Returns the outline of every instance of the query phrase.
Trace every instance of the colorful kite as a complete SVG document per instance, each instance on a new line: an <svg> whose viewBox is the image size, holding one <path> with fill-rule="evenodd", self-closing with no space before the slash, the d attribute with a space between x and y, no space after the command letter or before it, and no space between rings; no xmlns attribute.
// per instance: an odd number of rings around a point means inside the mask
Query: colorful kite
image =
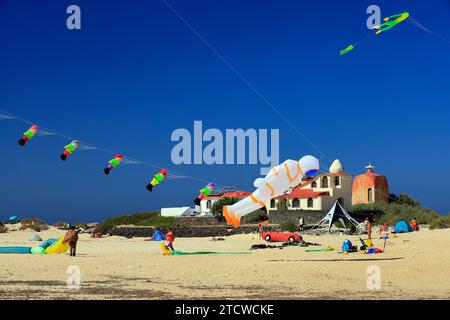
<svg viewBox="0 0 450 320"><path fill-rule="evenodd" d="M196 198L194 200L194 204L196 205L200 205L201 200L202 200L207 197L213 192L214 188L214 184L210 182L203 188L199 191L200 193L200 195Z"/></svg>
<svg viewBox="0 0 450 320"><path fill-rule="evenodd" d="M409 13L405 11L403 13L391 16L383 19L385 22L378 26L374 26L374 30L375 29L379 30L376 33L377 35L392 28L409 17Z"/></svg>
<svg viewBox="0 0 450 320"><path fill-rule="evenodd" d="M166 176L168 171L165 169L163 169L154 175L152 180L146 187L151 193L153 188L153 187L159 184L163 181Z"/></svg>
<svg viewBox="0 0 450 320"><path fill-rule="evenodd" d="M34 125L28 129L23 135L23 136L18 142L20 146L25 146L26 142L31 139L35 136L38 130L38 126L36 125Z"/></svg>
<svg viewBox="0 0 450 320"><path fill-rule="evenodd" d="M405 11L405 12L385 18L382 20L386 22L379 25L372 27L377 30L375 34L376 35L377 35L392 28L409 17L409 13ZM360 40L356 43L348 46L344 49L340 51L340 56L344 55L355 48L357 44L359 44L371 37L372 35L364 38Z"/></svg>
<svg viewBox="0 0 450 320"><path fill-rule="evenodd" d="M303 157L298 161L288 160L275 167L263 178L259 178L255 180L254 185L257 189L247 197L232 205L223 207L223 214L228 224L236 227L240 226L241 217L247 214L255 211L269 203L271 199L281 195L293 188L298 186L302 181L303 177L307 177L316 173L319 169L319 161L313 156L308 155Z"/></svg>
<svg viewBox="0 0 450 320"><path fill-rule="evenodd" d="M66 161L68 155L72 154L78 147L79 143L77 140L73 140L72 142L64 147L65 150L64 151L60 156L60 157L62 161Z"/></svg>
<svg viewBox="0 0 450 320"><path fill-rule="evenodd" d="M110 171L114 168L118 167L121 163L123 159L123 157L121 154L117 154L115 157L108 162L109 163L107 167L104 169L104 173L107 175L109 175Z"/></svg>

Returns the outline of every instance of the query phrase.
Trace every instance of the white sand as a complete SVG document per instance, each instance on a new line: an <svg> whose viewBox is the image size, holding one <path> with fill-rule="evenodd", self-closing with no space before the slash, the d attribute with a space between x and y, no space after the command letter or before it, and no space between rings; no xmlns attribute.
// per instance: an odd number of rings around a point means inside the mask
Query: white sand
<svg viewBox="0 0 450 320"><path fill-rule="evenodd" d="M384 254L366 255L359 252L346 255L336 253L347 236L305 236L305 240L335 247L335 252L306 253L303 247L256 250L249 255L218 255L162 256L159 242L145 241L141 238L123 240L118 237L90 239L88 235L81 235L78 247L78 256L74 258L67 254L59 255L0 255L0 296L5 299L21 298L32 299L150 299L178 298L263 299L418 299L450 299L450 229L403 234L387 241L387 250ZM199 251L248 252L251 244L266 243L254 235L237 235L215 242L207 238L176 238L175 249L183 251ZM0 234L0 246L33 246L39 244L27 241L32 234L29 230ZM70 264L81 267L81 290L68 289L66 283L68 276L66 272ZM381 290L371 290L367 289L367 268L372 265L379 266L381 273ZM62 236L64 231L52 229L39 233L43 239ZM353 244L360 246L358 237L349 237ZM376 247L383 247L383 240L375 240Z"/></svg>

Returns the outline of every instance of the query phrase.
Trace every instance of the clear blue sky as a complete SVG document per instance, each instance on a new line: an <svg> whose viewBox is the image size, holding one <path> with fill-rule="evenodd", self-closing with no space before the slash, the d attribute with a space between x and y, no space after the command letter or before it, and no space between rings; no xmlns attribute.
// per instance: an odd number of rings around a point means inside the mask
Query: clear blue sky
<svg viewBox="0 0 450 320"><path fill-rule="evenodd" d="M450 1L437 0L432 3L418 0L380 1L243 1L167 0L171 5L219 52L305 134L330 159L340 158L348 173L360 174L369 161L376 165L376 171L387 175L393 193L405 192L442 213L449 213L450 152L448 123L450 116L450 45L406 23L367 41L342 58L338 51L369 34L366 25L366 7L371 4L380 4L383 17L408 10L413 17L434 32L450 38ZM202 120L206 128L280 128L280 159L297 159L305 154L317 154L316 150L301 138L256 95L160 1L46 1L32 2L0 0L0 108L54 130L124 154L194 176L252 191L252 182L259 173L259 165L221 166L191 165L174 166L171 162L170 153L174 143L170 141L171 132L177 128L192 128L194 120ZM101 172L111 155L99 151L79 152L63 164L58 157L67 140L57 136L38 137L23 149L18 147L17 141L28 126L14 120L0 121L0 218L12 215L41 217L48 220L101 220L108 216L170 206L190 205L203 183L188 179L168 181L149 194L144 187L155 171L145 166L123 166L107 177ZM78 4L82 11L82 30L70 31L65 27L66 9L69 4Z"/></svg>

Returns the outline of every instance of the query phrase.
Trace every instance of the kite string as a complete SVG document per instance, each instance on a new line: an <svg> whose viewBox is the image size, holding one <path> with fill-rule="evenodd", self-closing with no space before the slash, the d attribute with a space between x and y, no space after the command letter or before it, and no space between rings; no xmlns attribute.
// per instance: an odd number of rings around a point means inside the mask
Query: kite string
<svg viewBox="0 0 450 320"><path fill-rule="evenodd" d="M450 40L440 35L433 32L427 28L419 22L411 17L409 17L408 22L412 25L427 32L428 33L444 41L445 42L450 44Z"/></svg>
<svg viewBox="0 0 450 320"><path fill-rule="evenodd" d="M248 80L214 47L174 8L165 0L161 0L178 18L180 20L198 37L203 44L207 47L247 86L268 106L281 118L300 136L322 156L326 158L331 164L332 160L327 157L312 141L307 138L305 134L298 129L287 117L276 108L274 104L267 99L252 83Z"/></svg>

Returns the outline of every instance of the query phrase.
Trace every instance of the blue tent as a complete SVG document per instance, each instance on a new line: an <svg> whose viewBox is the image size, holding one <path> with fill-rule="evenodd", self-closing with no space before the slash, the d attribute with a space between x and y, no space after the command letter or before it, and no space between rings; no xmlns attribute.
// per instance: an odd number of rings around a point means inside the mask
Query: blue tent
<svg viewBox="0 0 450 320"><path fill-rule="evenodd" d="M152 239L154 241L161 241L166 240L166 238L163 232L159 230L156 230L154 235Z"/></svg>
<svg viewBox="0 0 450 320"><path fill-rule="evenodd" d="M394 228L394 232L397 233L405 233L414 231L414 230L410 224L407 221L403 220L399 220L395 223Z"/></svg>

